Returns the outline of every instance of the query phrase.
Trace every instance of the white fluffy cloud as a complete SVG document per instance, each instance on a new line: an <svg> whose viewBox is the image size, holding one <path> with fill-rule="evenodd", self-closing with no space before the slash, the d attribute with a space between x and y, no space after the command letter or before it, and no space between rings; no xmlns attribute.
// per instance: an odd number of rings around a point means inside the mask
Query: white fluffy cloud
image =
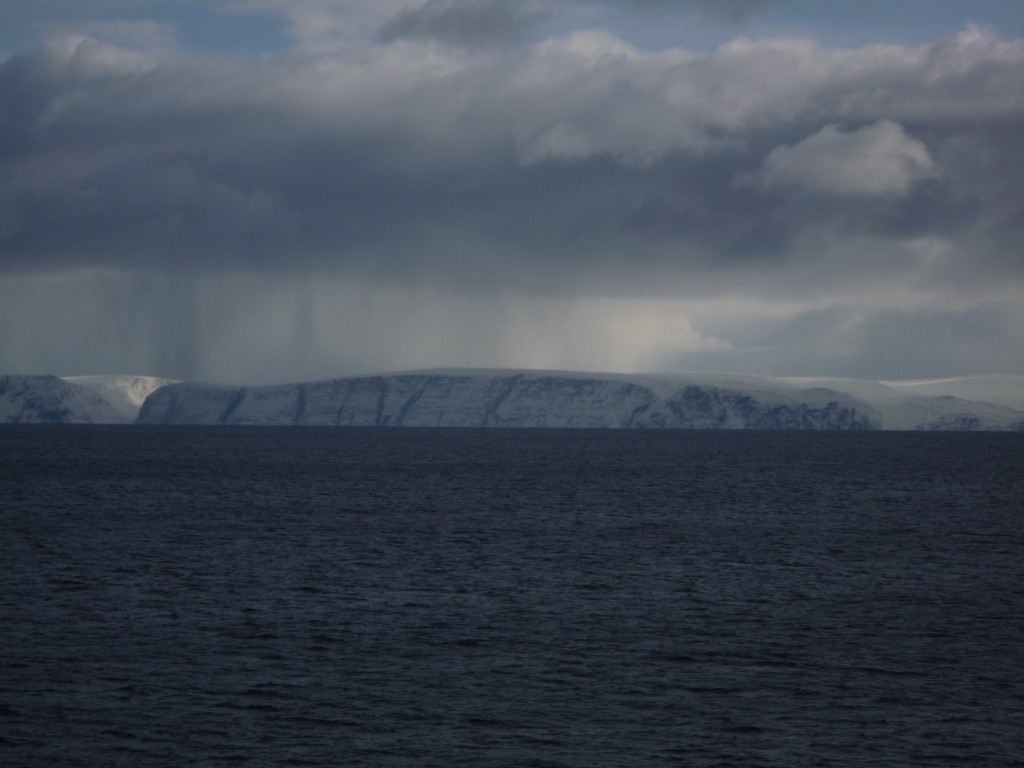
<svg viewBox="0 0 1024 768"><path fill-rule="evenodd" d="M811 191L842 195L905 195L914 182L936 175L935 162L923 142L906 134L902 126L890 120L884 120L847 133L831 123L793 146L781 146L772 150L759 173L753 179L768 187L801 187Z"/></svg>

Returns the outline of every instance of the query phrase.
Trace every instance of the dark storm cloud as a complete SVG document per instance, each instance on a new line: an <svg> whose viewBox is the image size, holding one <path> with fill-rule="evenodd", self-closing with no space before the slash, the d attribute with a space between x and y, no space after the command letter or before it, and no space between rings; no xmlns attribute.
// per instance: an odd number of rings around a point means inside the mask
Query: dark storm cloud
<svg viewBox="0 0 1024 768"><path fill-rule="evenodd" d="M623 4L646 8L670 7L687 9L694 8L704 15L713 19L735 23L742 22L755 13L769 7L785 5L788 0L618 0Z"/></svg>
<svg viewBox="0 0 1024 768"><path fill-rule="evenodd" d="M81 266L152 269L176 273L340 271L397 281L422 280L475 289L630 294L739 290L755 295L828 294L840 280L849 290L892 278L951 283L969 270L978 283L1021 280L1022 264L1005 251L1021 227L1021 144L1014 129L1024 116L1024 47L972 30L922 49L829 50L807 41L738 41L710 54L641 52L603 32L580 33L523 49L437 51L406 44L369 46L355 58L287 59L247 64L177 52L145 52L70 36L0 63L0 164L0 269L26 272Z"/></svg>
<svg viewBox="0 0 1024 768"><path fill-rule="evenodd" d="M245 0L245 8L284 13L293 49L261 58L202 55L172 42L151 47L155 27L86 27L0 60L0 371L94 373L124 370L244 382L279 381L435 365L499 365L603 369L714 368L796 374L929 375L1005 368L1024 342L1022 229L1024 212L1024 44L975 28L925 46L823 47L808 38L737 39L709 52L641 49L605 30L549 33L569 17L611 18L585 2L366 2L336 3ZM761 4L737 3L721 13L755 12Z"/></svg>
<svg viewBox="0 0 1024 768"><path fill-rule="evenodd" d="M547 14L540 4L526 1L513 3L502 0L429 0L421 6L405 8L384 25L380 35L382 40L412 39L474 44L521 41Z"/></svg>
<svg viewBox="0 0 1024 768"><path fill-rule="evenodd" d="M428 0L421 4L403 8L384 24L379 37L385 41L404 39L475 45L524 41L559 6L596 4L594 0L523 0L513 3L506 0ZM740 23L765 7L780 4L780 0L619 0L619 4L644 10L673 9L694 10L703 17L719 22Z"/></svg>

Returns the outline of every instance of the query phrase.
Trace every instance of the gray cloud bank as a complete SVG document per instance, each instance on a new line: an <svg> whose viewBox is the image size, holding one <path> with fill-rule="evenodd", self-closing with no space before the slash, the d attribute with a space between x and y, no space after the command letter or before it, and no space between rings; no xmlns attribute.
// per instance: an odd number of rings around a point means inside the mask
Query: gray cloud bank
<svg viewBox="0 0 1024 768"><path fill-rule="evenodd" d="M504 0L428 0L424 5L404 8L385 24L379 35L384 42L401 39L432 40L458 44L490 44L496 42L517 42L526 39L537 24L548 16L548 8L544 5L526 0L510 4Z"/></svg>
<svg viewBox="0 0 1024 768"><path fill-rule="evenodd" d="M631 308L677 302L687 331L673 350L670 331L633 364L763 369L784 360L795 374L934 375L943 367L1024 372L1024 361L1007 357L1024 343L1020 305L1024 275L1024 41L1005 41L977 27L929 45L828 49L806 39L736 40L710 53L638 50L605 31L586 31L515 46L448 46L445 35L522 43L521 31L542 6L432 2L392 16L375 42L322 53L296 53L255 61L204 56L171 47L150 51L71 34L0 62L0 289L4 290L2 363L18 367L52 364L38 349L73 320L132 326L111 336L159 375L283 379L290 364L305 376L419 362L431 352L493 365L526 358L493 350L522 349L537 328L517 315L490 314L477 303L513 307L517 297L547 304L553 322L593 323L602 301ZM238 363L219 369L217 340L243 333L222 306L248 307L255 284L280 316L281 353L272 367ZM91 309L53 311L65 319L34 331L16 319L39 312L25 303L72 293L75 273L92 292ZM438 324L422 355L383 354L390 340L427 320ZM452 350L436 341L481 312L481 334ZM428 296L471 314L429 307L412 316L406 296ZM333 353L327 328L349 322L348 353ZM908 348L939 347L916 364L889 347L905 335ZM360 315L388 330L350 329ZM589 302L587 310L551 309L560 302ZM604 364L600 355L567 362ZM934 333L951 340L944 355ZM269 323L262 340L276 343Z"/></svg>

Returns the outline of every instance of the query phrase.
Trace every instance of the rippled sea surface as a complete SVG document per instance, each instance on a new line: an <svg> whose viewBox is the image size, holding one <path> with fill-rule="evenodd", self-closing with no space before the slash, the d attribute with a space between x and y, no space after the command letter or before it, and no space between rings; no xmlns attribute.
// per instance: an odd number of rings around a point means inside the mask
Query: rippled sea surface
<svg viewBox="0 0 1024 768"><path fill-rule="evenodd" d="M866 434L87 427L0 427L0 765L7 766L857 766L1024 766L1024 435Z"/></svg>

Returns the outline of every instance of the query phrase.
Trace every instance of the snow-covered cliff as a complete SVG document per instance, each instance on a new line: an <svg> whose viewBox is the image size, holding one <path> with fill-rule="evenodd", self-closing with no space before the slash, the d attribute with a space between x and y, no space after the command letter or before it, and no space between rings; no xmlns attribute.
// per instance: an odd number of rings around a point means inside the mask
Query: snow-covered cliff
<svg viewBox="0 0 1024 768"><path fill-rule="evenodd" d="M123 421L127 423L134 422L145 399L155 390L176 381L171 379L147 376L127 375L93 375L91 376L64 377L65 381L92 389L109 403L118 413Z"/></svg>
<svg viewBox="0 0 1024 768"><path fill-rule="evenodd" d="M840 390L869 403L879 415L881 428L891 430L1024 431L1024 376L1002 375L979 375L965 377L933 380L880 382L861 380L831 379L790 379L804 385L816 385Z"/></svg>
<svg viewBox="0 0 1024 768"><path fill-rule="evenodd" d="M65 381L55 376L23 376L11 375L0 377L0 423L113 423L126 421L107 400L90 388Z"/></svg>
<svg viewBox="0 0 1024 768"><path fill-rule="evenodd" d="M145 398L156 389L172 380L141 376L92 376L63 378L48 375L38 376L0 375L0 423L133 423Z"/></svg>
<svg viewBox="0 0 1024 768"><path fill-rule="evenodd" d="M879 416L867 403L840 391L817 386L806 387L760 377L698 375L684 376L635 376L562 372L456 371L429 371L414 373L332 380L305 384L243 388L178 384L161 388L145 401L137 421L144 424L320 425L349 426L763 429L879 429Z"/></svg>

